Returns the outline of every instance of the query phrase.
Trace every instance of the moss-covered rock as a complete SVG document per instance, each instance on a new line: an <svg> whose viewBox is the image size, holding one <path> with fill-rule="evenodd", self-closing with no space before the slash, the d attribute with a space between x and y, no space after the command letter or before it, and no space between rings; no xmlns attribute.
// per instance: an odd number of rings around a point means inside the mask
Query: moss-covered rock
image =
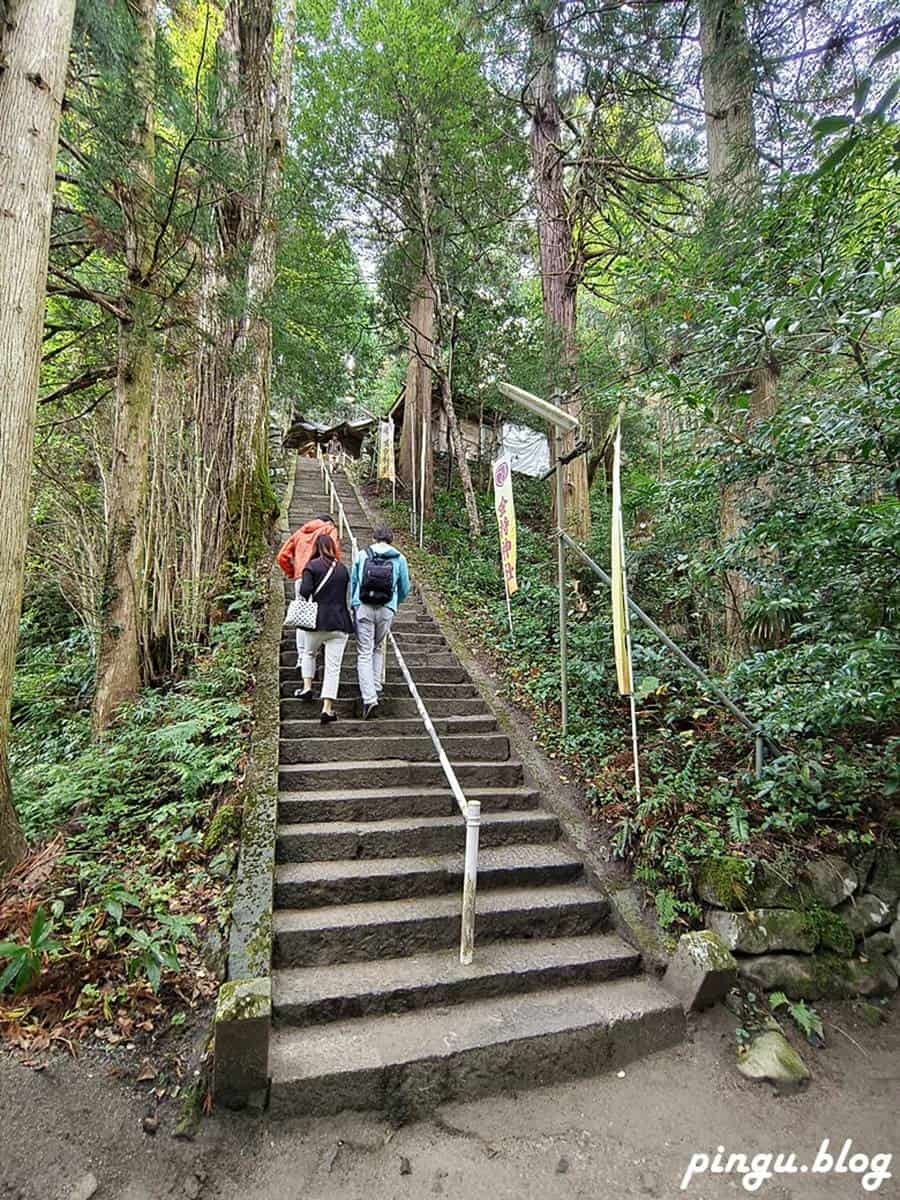
<svg viewBox="0 0 900 1200"><path fill-rule="evenodd" d="M214 814L206 831L203 842L205 850L209 851L217 849L230 841L236 840L240 834L241 824L241 806L237 803L230 801L220 805Z"/></svg>
<svg viewBox="0 0 900 1200"><path fill-rule="evenodd" d="M738 1059L738 1070L748 1078L770 1082L782 1093L803 1089L808 1084L810 1073L803 1060L780 1031L767 1030L753 1039L748 1048Z"/></svg>
<svg viewBox="0 0 900 1200"><path fill-rule="evenodd" d="M898 977L887 961L882 955L874 953L865 958L852 960L848 964L851 982L855 994L864 997L877 997L891 995L898 988Z"/></svg>
<svg viewBox="0 0 900 1200"><path fill-rule="evenodd" d="M848 997L854 993L849 979L847 961L834 955L804 955L775 954L746 958L739 961L740 976L758 989L783 991L791 999L815 1000L823 996Z"/></svg>
<svg viewBox="0 0 900 1200"><path fill-rule="evenodd" d="M695 889L698 895L705 903L727 910L740 910L746 902L749 895L753 874L753 864L747 860L731 856L724 856L711 859L701 866L695 879Z"/></svg>
<svg viewBox="0 0 900 1200"><path fill-rule="evenodd" d="M805 918L816 938L817 944L823 951L832 952L844 957L851 957L855 946L855 935L847 924L837 912L815 905L806 910Z"/></svg>
<svg viewBox="0 0 900 1200"><path fill-rule="evenodd" d="M763 954L773 951L798 951L810 954L816 947L818 938L805 913L797 910L760 908L738 913L713 910L707 914L707 927L717 932L730 950L746 954Z"/></svg>
<svg viewBox="0 0 900 1200"><path fill-rule="evenodd" d="M710 930L688 932L680 937L677 948L664 977L664 985L679 998L686 1011L697 1010L707 1007L722 998L734 984L737 974L737 963L720 937Z"/></svg>

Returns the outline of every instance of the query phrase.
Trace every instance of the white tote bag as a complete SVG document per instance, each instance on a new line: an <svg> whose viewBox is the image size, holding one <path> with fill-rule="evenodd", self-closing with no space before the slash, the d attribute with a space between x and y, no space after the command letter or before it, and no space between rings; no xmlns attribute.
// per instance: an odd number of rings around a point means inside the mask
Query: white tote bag
<svg viewBox="0 0 900 1200"><path fill-rule="evenodd" d="M337 564L333 564L311 597L307 598L297 597L289 602L284 622L285 627L312 631L316 629L318 605L315 598L330 578Z"/></svg>

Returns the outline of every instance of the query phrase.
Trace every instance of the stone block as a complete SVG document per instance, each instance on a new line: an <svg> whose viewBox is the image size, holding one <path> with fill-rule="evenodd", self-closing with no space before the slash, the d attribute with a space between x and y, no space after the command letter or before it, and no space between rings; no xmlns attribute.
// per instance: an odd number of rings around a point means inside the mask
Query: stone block
<svg viewBox="0 0 900 1200"><path fill-rule="evenodd" d="M817 940L816 935L805 913L797 910L762 908L739 913L712 910L707 915L707 927L719 935L729 950L747 954L763 954L774 951L795 951L810 953L815 949Z"/></svg>
<svg viewBox="0 0 900 1200"><path fill-rule="evenodd" d="M875 894L869 892L847 902L838 910L839 914L857 937L865 937L888 926L891 922L893 914L890 906Z"/></svg>
<svg viewBox="0 0 900 1200"><path fill-rule="evenodd" d="M890 906L896 905L900 896L900 852L893 849L883 849L877 855L873 872L868 887L868 891L874 894Z"/></svg>
<svg viewBox="0 0 900 1200"><path fill-rule="evenodd" d="M685 1011L698 1010L710 1006L723 997L734 984L737 976L737 963L719 935L711 930L701 930L682 935L663 979L664 986L679 998Z"/></svg>
<svg viewBox="0 0 900 1200"><path fill-rule="evenodd" d="M802 1058L790 1044L781 1032L768 1030L754 1037L747 1050L738 1060L738 1070L748 1078L770 1082L781 1092L789 1092L803 1089L808 1085L810 1074Z"/></svg>
<svg viewBox="0 0 900 1200"><path fill-rule="evenodd" d="M804 867L801 886L811 900L827 908L835 908L855 892L858 886L857 874L847 861L837 856L831 855L809 861Z"/></svg>
<svg viewBox="0 0 900 1200"><path fill-rule="evenodd" d="M740 977L755 987L766 991L775 990L782 991L792 999L815 1000L824 995L849 996L851 991L845 977L843 960L834 960L821 956L801 956L786 954L773 954L742 959L740 965ZM841 970L837 972L836 964L841 966Z"/></svg>
<svg viewBox="0 0 900 1200"><path fill-rule="evenodd" d="M216 1102L230 1108L245 1108L256 1096L267 1091L269 1074L269 1046L272 1004L271 977L226 982L220 989L215 1018L214 1093Z"/></svg>
<svg viewBox="0 0 900 1200"><path fill-rule="evenodd" d="M898 976L887 959L880 954L873 953L864 959L853 959L848 964L849 979L855 995L865 997L878 997L891 995L898 988Z"/></svg>

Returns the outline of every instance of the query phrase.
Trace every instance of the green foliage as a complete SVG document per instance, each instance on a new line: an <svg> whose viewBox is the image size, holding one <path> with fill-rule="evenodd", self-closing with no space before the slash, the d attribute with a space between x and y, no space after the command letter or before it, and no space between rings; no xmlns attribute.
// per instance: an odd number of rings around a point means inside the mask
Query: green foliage
<svg viewBox="0 0 900 1200"><path fill-rule="evenodd" d="M24 648L16 678L10 760L14 796L24 829L31 841L47 840L61 829L66 840L61 865L54 879L55 933L59 947L84 962L113 953L123 958L127 979L145 979L158 990L164 971L178 971L181 949L192 945L198 914L190 910L192 896L200 900L209 882L205 870L205 855L236 835L236 824L223 816L210 821L219 794L235 779L246 742L253 645L258 629L264 585L258 574L234 567L230 584L217 599L221 616L206 645L195 647L189 671L167 688L148 690L123 712L101 741L91 741L88 704L92 660L82 631L61 642ZM234 805L224 804L217 812L235 814Z"/></svg>
<svg viewBox="0 0 900 1200"><path fill-rule="evenodd" d="M769 995L769 1004L773 1011L777 1011L782 1007L786 1009L790 1017L812 1045L819 1046L824 1045L824 1031L820 1015L803 1000L791 1001L783 992L775 991Z"/></svg>
<svg viewBox="0 0 900 1200"><path fill-rule="evenodd" d="M29 988L38 978L44 958L59 952L60 946L52 937L54 925L41 905L35 912L27 940L23 943L0 942L0 960L7 960L5 968L0 973L0 994L9 989L16 996Z"/></svg>

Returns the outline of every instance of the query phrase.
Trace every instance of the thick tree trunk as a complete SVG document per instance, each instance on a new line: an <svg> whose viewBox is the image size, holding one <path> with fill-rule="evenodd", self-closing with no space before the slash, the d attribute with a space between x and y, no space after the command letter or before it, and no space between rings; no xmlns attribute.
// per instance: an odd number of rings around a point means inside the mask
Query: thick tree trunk
<svg viewBox="0 0 900 1200"><path fill-rule="evenodd" d="M274 286L277 231L275 207L280 186L286 139L286 114L290 99L296 8L285 4L278 78L273 78L275 26L272 0L229 0L217 49L220 86L219 121L229 138L236 165L233 190L216 207L218 247L204 259L202 343L199 350L195 384L202 442L213 466L208 507L210 536L204 574L218 580L226 558L252 557L264 542L266 513L273 503L268 476L268 425L271 376L271 328L266 309ZM238 314L225 315L235 296L240 300Z"/></svg>
<svg viewBox="0 0 900 1200"><path fill-rule="evenodd" d="M470 536L473 541L480 536L481 529L477 503L465 451L465 447L453 402L450 372L443 369L440 373L442 404L447 417L450 443L452 447L463 490L469 525Z"/></svg>
<svg viewBox="0 0 900 1200"><path fill-rule="evenodd" d="M558 0L544 0L532 10L531 156L537 206L540 267L549 379L553 393L561 398L563 406L580 416L578 400L576 321L576 297L582 268L575 260L573 232L565 182L562 142L562 116L558 99L557 61L559 50L557 27ZM565 467L566 529L576 539L586 540L590 533L589 493L586 458L582 455ZM576 434L568 433L562 439L562 454L574 448Z"/></svg>
<svg viewBox="0 0 900 1200"><path fill-rule="evenodd" d="M740 0L700 0L700 34L710 196L737 213L761 204L761 185L753 106L753 81L752 58L744 8ZM741 570L726 571L725 590L725 641L729 655L738 656L745 652L748 644L742 610L756 590ZM745 508L755 494L767 491L766 480L741 480L724 487L720 507L720 535L724 544L736 537L746 524ZM747 414L736 419L743 425L771 418L777 407L777 366L765 361L754 370Z"/></svg>
<svg viewBox="0 0 900 1200"><path fill-rule="evenodd" d="M0 17L0 874L22 856L26 846L13 808L7 761L11 698L22 593L28 520L33 440L43 332L45 291L58 134L75 0L14 0Z"/></svg>
<svg viewBox="0 0 900 1200"><path fill-rule="evenodd" d="M136 106L126 178L118 185L125 241L126 283L121 302L125 315L119 330L112 459L107 494L108 553L101 606L100 640L92 715L95 733L102 733L123 703L137 695L143 682L142 619L145 595L145 521L149 468L150 426L153 402L154 316L156 303L150 289L153 260L154 225L152 216L155 190L156 0L138 0L130 9L135 28L131 79Z"/></svg>
<svg viewBox="0 0 900 1200"><path fill-rule="evenodd" d="M416 491L416 509L419 510L422 493L422 441L425 436L425 519L431 515L433 499L433 452L431 432L432 420L432 387L434 355L435 294L428 274L423 274L410 300L410 332L403 421L400 445L400 476L409 487L415 479Z"/></svg>
<svg viewBox="0 0 900 1200"><path fill-rule="evenodd" d="M713 198L756 203L760 193L760 176L752 98L752 60L744 10L741 0L700 0L700 34L710 193Z"/></svg>
<svg viewBox="0 0 900 1200"><path fill-rule="evenodd" d="M417 332L420 322L421 298L417 290L411 294L409 304L407 365L404 390L404 406L399 449L398 474L407 487L411 487L417 471L413 474L416 461L416 448L419 444L419 434L416 423L418 410L417 393L419 373L418 359L416 354Z"/></svg>

